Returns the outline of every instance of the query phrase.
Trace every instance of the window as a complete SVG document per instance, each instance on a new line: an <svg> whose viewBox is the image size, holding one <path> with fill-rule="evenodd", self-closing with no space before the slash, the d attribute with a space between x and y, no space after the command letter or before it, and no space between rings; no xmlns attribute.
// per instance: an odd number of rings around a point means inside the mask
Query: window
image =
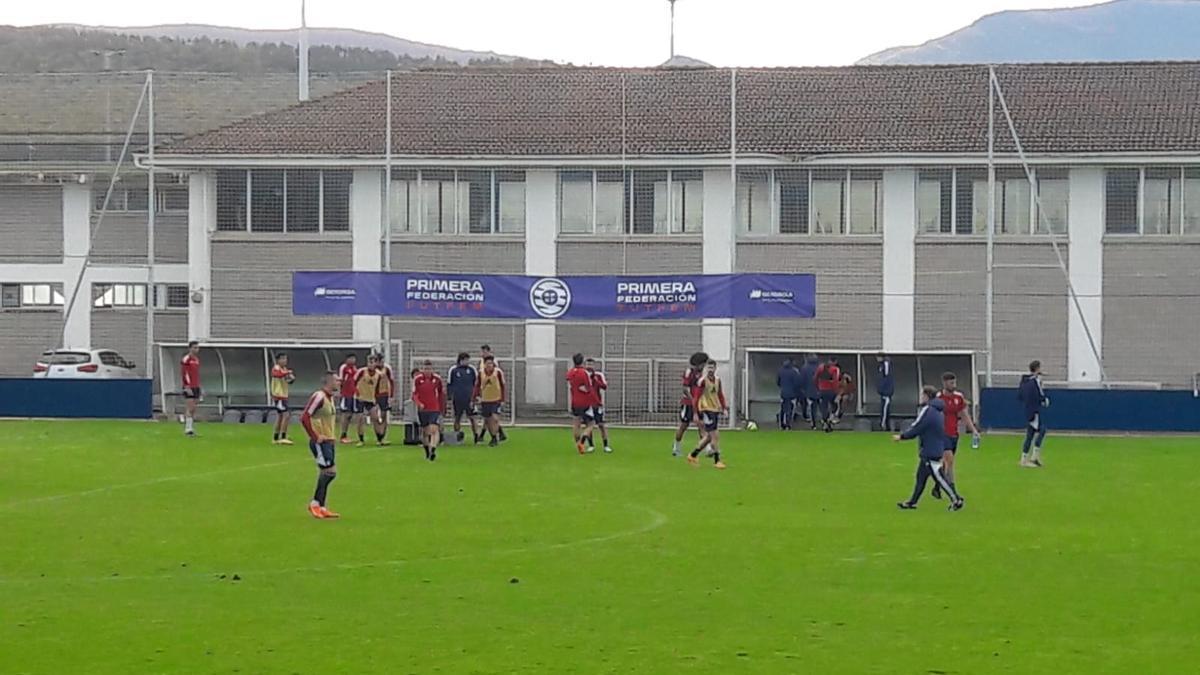
<svg viewBox="0 0 1200 675"><path fill-rule="evenodd" d="M1041 210L1037 215L1037 234L1064 234L1068 233L1069 203L1069 181L1065 171L1049 169L1039 169L1036 174L1036 179L1038 187L1038 198Z"/></svg>
<svg viewBox="0 0 1200 675"><path fill-rule="evenodd" d="M187 212L189 208L189 192L186 186L181 187L177 186L162 189L158 193L158 206L157 208L159 212Z"/></svg>
<svg viewBox="0 0 1200 675"><path fill-rule="evenodd" d="M953 211L953 169L939 169L937 170L923 170L918 173L917 196L917 210L918 230L923 233L952 233Z"/></svg>
<svg viewBox="0 0 1200 675"><path fill-rule="evenodd" d="M703 175L700 170L564 170L559 172L559 187L560 231L564 233L587 234L637 235L699 233L703 225Z"/></svg>
<svg viewBox="0 0 1200 675"><path fill-rule="evenodd" d="M257 169L253 170L222 170L217 172L217 230L234 231L308 233L349 230L349 201L352 175L350 171L303 169Z"/></svg>
<svg viewBox="0 0 1200 675"><path fill-rule="evenodd" d="M849 234L880 234L882 230L882 213L883 209L882 188L882 173L869 171L852 171L849 185L848 230Z"/></svg>
<svg viewBox="0 0 1200 675"><path fill-rule="evenodd" d="M847 176L844 172L814 172L812 176L811 189L811 220L813 232L817 234L842 234L843 208Z"/></svg>
<svg viewBox="0 0 1200 675"><path fill-rule="evenodd" d="M1139 230L1139 219L1138 198L1140 175L1140 169L1111 169L1106 172L1105 189L1105 218L1106 232L1110 234L1137 234Z"/></svg>
<svg viewBox="0 0 1200 675"><path fill-rule="evenodd" d="M142 284L125 284L93 284L93 307L98 308L119 308L142 307L146 306L146 287Z"/></svg>
<svg viewBox="0 0 1200 675"><path fill-rule="evenodd" d="M1184 171L1183 185L1181 193L1182 197L1182 204L1181 208L1182 222L1181 233L1186 234L1200 234L1200 168L1189 168Z"/></svg>
<svg viewBox="0 0 1200 675"><path fill-rule="evenodd" d="M134 366L116 352L108 351L103 351L98 354L101 363L106 366L130 369Z"/></svg>
<svg viewBox="0 0 1200 675"><path fill-rule="evenodd" d="M157 284L154 289L154 306L156 310L185 310L189 307L190 294L189 287L184 284Z"/></svg>
<svg viewBox="0 0 1200 675"><path fill-rule="evenodd" d="M745 234L879 234L882 223L882 172L866 170L810 170L788 168L784 169L749 169L741 171L738 176L737 207L739 227Z"/></svg>
<svg viewBox="0 0 1200 675"><path fill-rule="evenodd" d="M1143 234L1169 234L1180 231L1178 225L1181 216L1182 172L1178 169L1151 168L1143 172Z"/></svg>
<svg viewBox="0 0 1200 675"><path fill-rule="evenodd" d="M60 307L66 304L60 284L1 284L0 289L0 309L42 308Z"/></svg>
<svg viewBox="0 0 1200 675"><path fill-rule="evenodd" d="M525 230L525 172L487 169L462 170L444 169L397 169L392 172L390 191L390 227L394 233L463 234L519 233Z"/></svg>
<svg viewBox="0 0 1200 675"><path fill-rule="evenodd" d="M115 184L107 208L108 212L113 213L121 212L144 213L148 210L148 182L143 178L134 178L127 180L122 180ZM156 206L157 212L186 212L189 207L188 189L186 185L169 185L157 187L157 199ZM104 209L105 199L109 185L107 181L101 181L93 185L92 195L94 212L100 212Z"/></svg>

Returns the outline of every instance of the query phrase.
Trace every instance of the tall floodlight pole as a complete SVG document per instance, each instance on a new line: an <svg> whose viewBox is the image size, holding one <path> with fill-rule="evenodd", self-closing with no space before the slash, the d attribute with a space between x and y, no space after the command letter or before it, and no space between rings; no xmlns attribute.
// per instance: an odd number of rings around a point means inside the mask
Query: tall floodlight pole
<svg viewBox="0 0 1200 675"><path fill-rule="evenodd" d="M306 21L306 0L301 0L301 24L299 32L298 48L299 52L298 83L298 101L309 101L309 59L308 36Z"/></svg>
<svg viewBox="0 0 1200 675"><path fill-rule="evenodd" d="M675 6L676 0L668 0L670 5L670 58L675 58Z"/></svg>

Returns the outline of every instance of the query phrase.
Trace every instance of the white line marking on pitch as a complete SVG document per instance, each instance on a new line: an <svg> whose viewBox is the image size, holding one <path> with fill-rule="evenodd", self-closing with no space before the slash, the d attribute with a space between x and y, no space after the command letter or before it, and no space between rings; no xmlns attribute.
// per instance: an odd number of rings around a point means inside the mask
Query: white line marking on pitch
<svg viewBox="0 0 1200 675"><path fill-rule="evenodd" d="M169 476L137 482L110 485L82 491L24 499L0 503L0 509L19 506L58 501L75 497L82 497L126 489L150 486L164 483L187 480L260 469L284 466L297 463L298 459L289 460L255 465L227 468L192 474ZM376 451L380 448L369 448L361 451L364 453Z"/></svg>
<svg viewBox="0 0 1200 675"><path fill-rule="evenodd" d="M571 541L499 550L481 551L430 557L388 560L319 566L242 571L236 573L244 578L262 576L277 576L291 574L307 574L334 571L352 571L377 567L396 567L413 564L462 560L491 556L516 555L565 549L612 541L651 532L660 528L670 521L668 516L650 507L628 503L627 507L643 510L652 516L651 521L638 527L613 533ZM47 582L51 581L92 583L183 579L204 580L223 574L234 574L230 572L209 571L171 574L89 577L0 577L0 584L15 583Z"/></svg>

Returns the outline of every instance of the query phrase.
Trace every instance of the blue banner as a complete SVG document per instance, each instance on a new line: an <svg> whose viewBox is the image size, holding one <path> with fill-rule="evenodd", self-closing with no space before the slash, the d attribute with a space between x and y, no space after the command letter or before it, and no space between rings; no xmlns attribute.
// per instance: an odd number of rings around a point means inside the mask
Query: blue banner
<svg viewBox="0 0 1200 675"><path fill-rule="evenodd" d="M293 312L297 315L363 315L512 319L610 320L662 319L693 320L709 318L811 318L815 316L815 276L806 274L769 274L535 277L525 276L388 272L295 272L293 278Z"/></svg>

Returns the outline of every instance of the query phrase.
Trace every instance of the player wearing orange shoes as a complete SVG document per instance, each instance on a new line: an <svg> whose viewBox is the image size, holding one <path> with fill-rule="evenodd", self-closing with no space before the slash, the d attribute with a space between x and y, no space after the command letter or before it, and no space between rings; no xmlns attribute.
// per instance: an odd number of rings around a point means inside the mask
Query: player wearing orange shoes
<svg viewBox="0 0 1200 675"><path fill-rule="evenodd" d="M274 430L273 444L282 445L293 445L292 441L287 438L287 432L291 414L288 403L290 385L295 379L294 372L289 368L287 354L279 351L276 355L276 361L271 373L271 394L274 408L278 415Z"/></svg>
<svg viewBox="0 0 1200 675"><path fill-rule="evenodd" d="M334 403L334 395L338 387L338 378L336 373L328 370L323 377L321 388L312 394L305 407L300 420L309 438L309 446L318 467L318 477L315 492L309 506L309 511L312 516L319 519L339 518L339 514L329 510L326 505L328 487L337 475L335 461L335 428L337 412Z"/></svg>
<svg viewBox="0 0 1200 675"><path fill-rule="evenodd" d="M725 469L726 466L721 459L719 445L719 427L721 414L728 411L728 408L721 381L716 374L716 362L710 359L705 367L703 376L698 383L697 392L693 405L702 426L703 437L699 445L688 456L689 463L697 466L699 455L707 448L711 448L714 466L719 469Z"/></svg>

